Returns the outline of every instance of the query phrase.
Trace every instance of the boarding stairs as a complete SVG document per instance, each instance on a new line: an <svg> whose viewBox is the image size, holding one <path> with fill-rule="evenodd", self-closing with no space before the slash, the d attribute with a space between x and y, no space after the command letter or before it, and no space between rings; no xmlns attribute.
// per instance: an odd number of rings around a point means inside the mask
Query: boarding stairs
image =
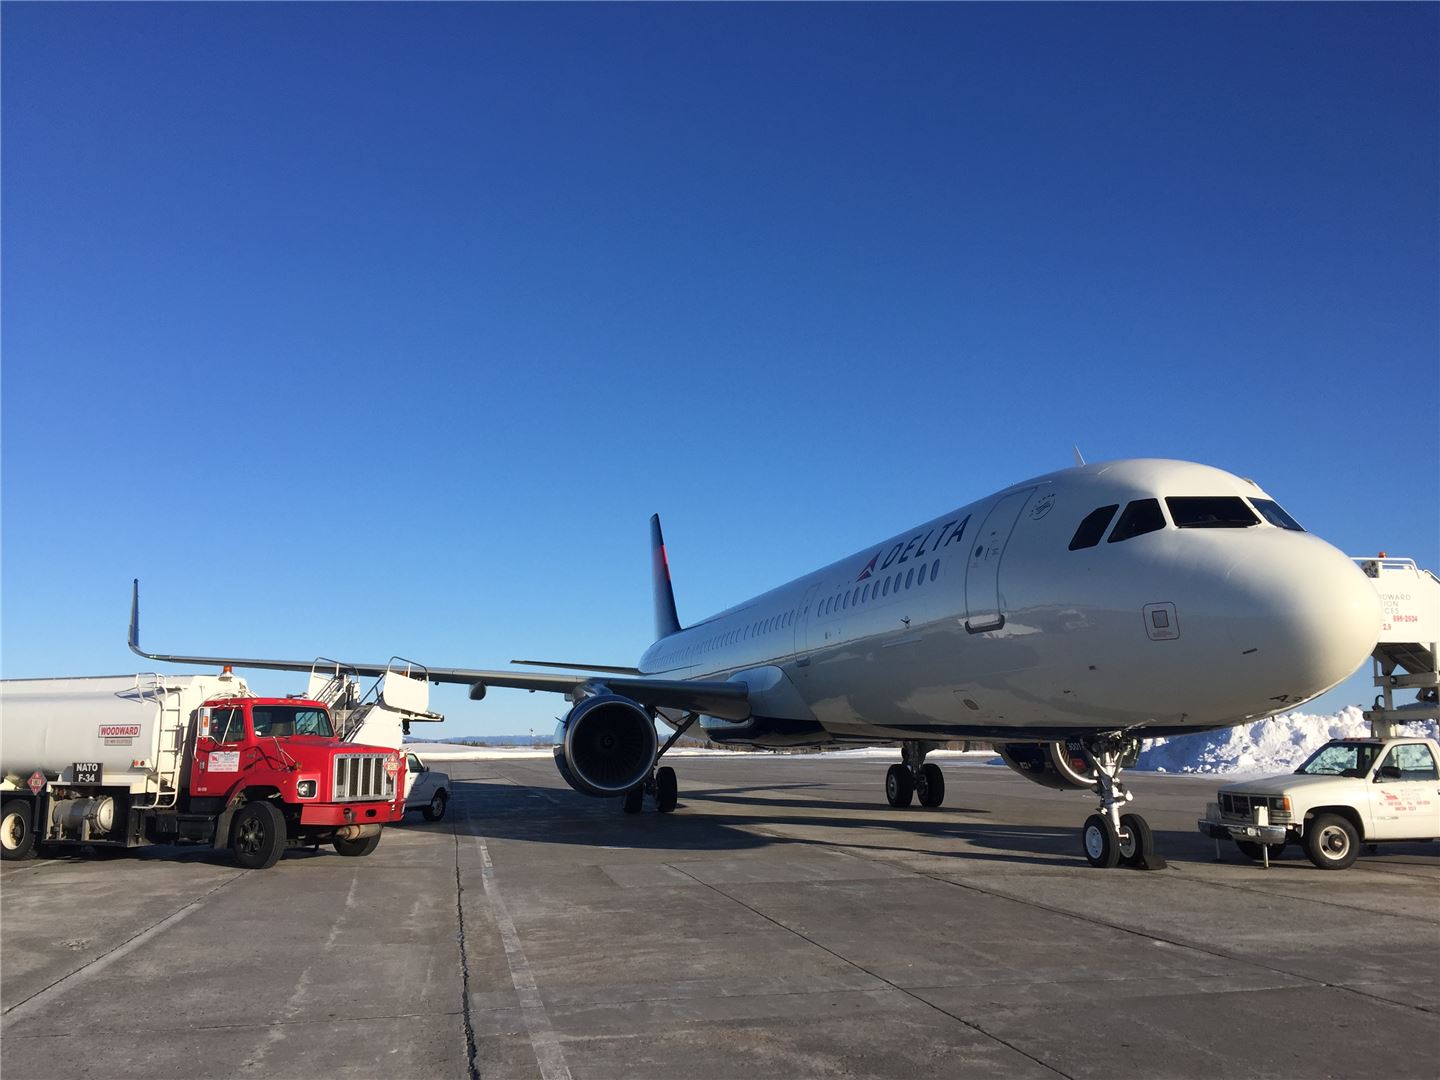
<svg viewBox="0 0 1440 1080"><path fill-rule="evenodd" d="M1432 572L1418 567L1414 560L1380 557L1354 559L1374 584L1382 603L1382 626L1372 658L1374 685L1381 690L1370 709L1363 713L1377 738L1395 735L1400 724L1412 721L1440 721L1440 675L1437 671L1437 658L1440 654L1440 579ZM1395 705L1394 692L1415 689L1418 697L1412 704Z"/></svg>
<svg viewBox="0 0 1440 1080"><path fill-rule="evenodd" d="M392 657L385 672L364 693L360 692L358 675L341 663L321 658L312 668L306 695L327 705L331 711L337 735L344 741L400 749L412 723L443 722L444 716L429 710L429 691L428 668L403 658Z"/></svg>

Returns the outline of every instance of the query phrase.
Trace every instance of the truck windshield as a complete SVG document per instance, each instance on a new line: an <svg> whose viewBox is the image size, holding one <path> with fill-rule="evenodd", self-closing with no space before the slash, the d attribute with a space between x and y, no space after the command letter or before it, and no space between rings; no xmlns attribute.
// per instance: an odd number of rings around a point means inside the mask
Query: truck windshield
<svg viewBox="0 0 1440 1080"><path fill-rule="evenodd" d="M1346 742L1328 743L1319 749L1295 771L1300 775L1326 775L1360 777L1367 775L1382 747L1374 743Z"/></svg>
<svg viewBox="0 0 1440 1080"><path fill-rule="evenodd" d="M328 715L324 710L309 706L271 705L254 705L252 709L252 723L256 737L282 737L294 735L312 735L332 737L333 732Z"/></svg>

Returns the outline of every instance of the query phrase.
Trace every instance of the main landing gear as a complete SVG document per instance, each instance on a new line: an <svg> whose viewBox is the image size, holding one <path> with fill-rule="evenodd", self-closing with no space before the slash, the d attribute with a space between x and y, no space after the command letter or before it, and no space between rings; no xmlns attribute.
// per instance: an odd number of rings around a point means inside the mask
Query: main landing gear
<svg viewBox="0 0 1440 1080"><path fill-rule="evenodd" d="M1139 743L1135 740L1116 734L1083 741L1082 748L1096 778L1095 791L1102 797L1098 812L1087 818L1082 830L1082 849L1091 866L1109 868L1121 865L1141 869L1155 870L1166 868L1166 861L1154 849L1152 830L1144 818L1137 814L1120 814L1120 808L1134 797L1119 781L1123 760L1132 760Z"/></svg>
<svg viewBox="0 0 1440 1080"><path fill-rule="evenodd" d="M646 794L654 797L658 813L672 813L678 805L678 781L674 769L668 766L658 766L659 760L696 721L699 714L689 712L664 745L658 749L648 777L625 793L622 797L622 808L625 813L632 814L641 812Z"/></svg>
<svg viewBox="0 0 1440 1080"><path fill-rule="evenodd" d="M937 765L924 763L924 756L939 744L916 740L902 741L902 763L890 766L887 772L885 788L888 802L892 807L901 808L911 805L912 799L917 798L922 806L929 808L938 807L944 802L944 774Z"/></svg>

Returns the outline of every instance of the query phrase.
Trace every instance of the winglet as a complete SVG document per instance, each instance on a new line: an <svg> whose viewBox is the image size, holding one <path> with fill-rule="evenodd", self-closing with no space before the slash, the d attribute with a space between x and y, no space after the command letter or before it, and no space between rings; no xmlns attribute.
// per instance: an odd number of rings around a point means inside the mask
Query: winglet
<svg viewBox="0 0 1440 1080"><path fill-rule="evenodd" d="M655 514L650 518L656 640L679 632L681 628L676 608L659 515Z"/></svg>
<svg viewBox="0 0 1440 1080"><path fill-rule="evenodd" d="M1071 445L1074 453L1075 461L1077 467L1082 467L1086 465L1086 462L1077 445Z"/></svg>

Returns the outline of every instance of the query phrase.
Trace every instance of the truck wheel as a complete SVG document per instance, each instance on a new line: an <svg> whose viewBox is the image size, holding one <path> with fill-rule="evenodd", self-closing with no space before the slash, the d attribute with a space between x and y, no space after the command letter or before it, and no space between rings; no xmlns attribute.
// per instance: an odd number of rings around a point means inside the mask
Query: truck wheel
<svg viewBox="0 0 1440 1080"><path fill-rule="evenodd" d="M360 857L367 856L375 850L380 841L380 834L373 835L350 840L338 839L334 841L335 850L342 856L353 857ZM425 814L428 818L428 808Z"/></svg>
<svg viewBox="0 0 1440 1080"><path fill-rule="evenodd" d="M448 799L444 790L437 790L430 802L422 811L425 820L434 821L442 820L445 813Z"/></svg>
<svg viewBox="0 0 1440 1080"><path fill-rule="evenodd" d="M4 803L0 811L0 858L7 860L19 860L31 858L35 855L36 837L32 825L32 812L30 804L22 799L13 799Z"/></svg>
<svg viewBox="0 0 1440 1080"><path fill-rule="evenodd" d="M246 869L264 869L273 867L283 854L286 837L285 821L280 811L268 801L255 801L247 804L236 813L232 823L231 840L232 853L237 864Z"/></svg>
<svg viewBox="0 0 1440 1080"><path fill-rule="evenodd" d="M1353 824L1345 818L1335 814L1320 814L1309 821L1305 827L1304 842L1307 855L1314 865L1322 869L1338 870L1348 868L1358 858L1360 839Z"/></svg>

